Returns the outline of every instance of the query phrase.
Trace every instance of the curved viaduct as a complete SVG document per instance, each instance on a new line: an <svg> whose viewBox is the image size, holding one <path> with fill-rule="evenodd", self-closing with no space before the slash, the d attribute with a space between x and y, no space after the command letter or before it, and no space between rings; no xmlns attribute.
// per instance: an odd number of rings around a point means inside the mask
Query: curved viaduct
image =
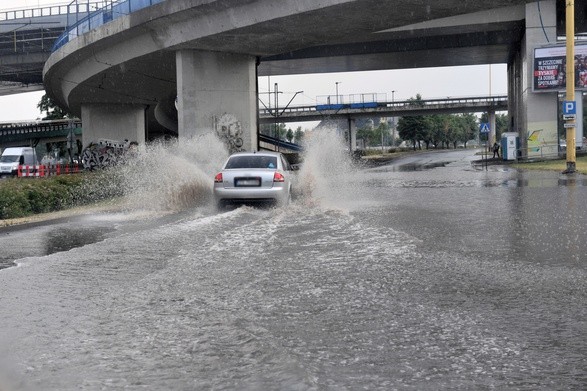
<svg viewBox="0 0 587 391"><path fill-rule="evenodd" d="M557 41L557 2L553 0L478 0L474 1L452 0L421 1L341 0L304 1L299 0L166 0L112 21L71 40L51 55L44 67L44 84L49 95L83 119L84 127L84 145L96 138L130 139L140 142L162 134L172 134L189 138L213 128L227 138L243 138L243 149L257 148L257 76L459 65L508 63L511 128L525 132L536 123L542 128L553 126L556 135L556 94L533 94L530 87L531 65L534 47Z"/></svg>

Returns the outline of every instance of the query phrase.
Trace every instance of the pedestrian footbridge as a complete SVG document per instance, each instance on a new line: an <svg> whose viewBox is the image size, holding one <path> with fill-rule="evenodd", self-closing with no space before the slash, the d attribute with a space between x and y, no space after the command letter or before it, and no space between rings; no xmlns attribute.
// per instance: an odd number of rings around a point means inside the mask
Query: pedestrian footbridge
<svg viewBox="0 0 587 391"><path fill-rule="evenodd" d="M493 96L453 97L429 99L418 101L411 100L399 101L378 101L376 94L358 94L354 95L329 96L325 101L339 103L327 103L308 106L299 106L272 108L266 107L259 109L259 123L314 121L321 121L327 119L375 117L399 117L411 115L423 115L461 113L480 113L485 112L492 113L508 110L508 99L507 95Z"/></svg>

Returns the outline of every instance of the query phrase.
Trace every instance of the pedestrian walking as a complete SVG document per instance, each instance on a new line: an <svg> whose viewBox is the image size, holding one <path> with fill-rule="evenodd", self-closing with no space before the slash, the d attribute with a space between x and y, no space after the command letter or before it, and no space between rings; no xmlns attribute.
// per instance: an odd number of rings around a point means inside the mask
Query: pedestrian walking
<svg viewBox="0 0 587 391"><path fill-rule="evenodd" d="M493 158L498 158L500 157L499 153L500 145L496 142L494 142L493 147Z"/></svg>

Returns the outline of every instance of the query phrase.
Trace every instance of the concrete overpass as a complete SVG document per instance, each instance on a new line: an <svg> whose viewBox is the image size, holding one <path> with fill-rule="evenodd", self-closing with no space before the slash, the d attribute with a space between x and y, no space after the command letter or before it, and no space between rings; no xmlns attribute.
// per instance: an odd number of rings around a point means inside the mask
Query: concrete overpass
<svg viewBox="0 0 587 391"><path fill-rule="evenodd" d="M104 5L104 1L88 1L78 4L70 1L66 4L5 11L0 11L0 95L7 95L43 89L42 72L45 63L51 53L55 42L69 26Z"/></svg>
<svg viewBox="0 0 587 391"><path fill-rule="evenodd" d="M245 136L243 148L249 149L256 144L257 114L257 76L317 72L333 72L475 64L508 63L511 129L524 133L541 130L545 143L557 138L557 93L536 94L531 91L533 48L557 42L557 0L481 0L475 1L449 0L425 1L399 0L392 2L372 0L281 1L278 6L273 0L140 0L150 6L115 19L81 34L79 26L69 34L68 41L50 56L44 68L44 84L49 95L83 119L85 143L99 137L136 140L140 142L165 132L188 138L211 129L229 138L241 133Z"/></svg>

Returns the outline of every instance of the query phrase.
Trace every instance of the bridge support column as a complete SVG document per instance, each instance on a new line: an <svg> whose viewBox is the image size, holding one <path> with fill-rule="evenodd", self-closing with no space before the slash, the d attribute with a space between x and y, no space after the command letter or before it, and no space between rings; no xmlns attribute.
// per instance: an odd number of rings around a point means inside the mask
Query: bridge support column
<svg viewBox="0 0 587 391"><path fill-rule="evenodd" d="M146 131L145 106L102 104L83 104L82 109L83 135L82 137L84 148L91 142L95 142L99 139L109 139L119 141L127 140L130 142L136 142L140 144L144 144Z"/></svg>
<svg viewBox="0 0 587 391"><path fill-rule="evenodd" d="M257 149L257 121L256 58L251 56L192 50L180 50L176 54L178 109L178 138L191 138L214 130L224 140L232 151Z"/></svg>
<svg viewBox="0 0 587 391"><path fill-rule="evenodd" d="M558 98L556 92L536 93L532 91L533 85L534 49L543 45L556 43L556 0L542 0L538 2L531 2L526 4L526 38L522 41L520 66L522 71L521 90L521 100L516 103L522 106L522 117L519 123L520 128L514 130L519 131L522 157L533 158L554 158L558 156L558 136L557 132Z"/></svg>
<svg viewBox="0 0 587 391"><path fill-rule="evenodd" d="M490 132L489 137L490 135L490 141L487 145L492 146L496 141L497 130L496 127L496 115L495 111L490 110L488 113L489 126Z"/></svg>
<svg viewBox="0 0 587 391"><path fill-rule="evenodd" d="M357 132L356 121L353 119L349 117L348 120L348 142L350 152L352 153L357 150L356 136Z"/></svg>

